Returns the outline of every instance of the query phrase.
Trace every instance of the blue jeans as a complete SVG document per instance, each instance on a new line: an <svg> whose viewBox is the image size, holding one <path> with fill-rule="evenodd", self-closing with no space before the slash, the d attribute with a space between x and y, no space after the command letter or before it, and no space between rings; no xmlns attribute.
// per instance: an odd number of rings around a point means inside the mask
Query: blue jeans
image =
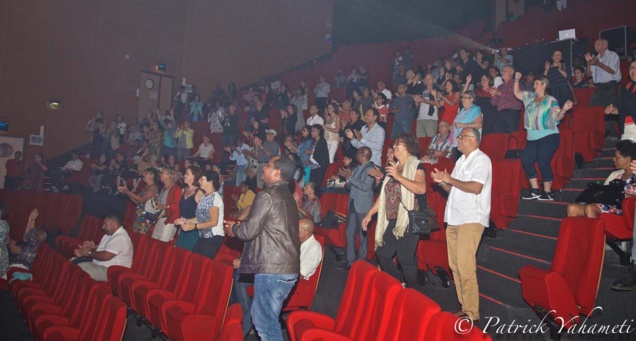
<svg viewBox="0 0 636 341"><path fill-rule="evenodd" d="M536 140L526 142L526 146L522 154L521 162L528 179L533 179L537 178L537 173L534 165L538 162L538 168L541 173L543 182L551 182L554 178L551 166L551 161L555 153L559 146L560 140L560 134L552 134Z"/></svg>
<svg viewBox="0 0 636 341"><path fill-rule="evenodd" d="M247 165L243 165L241 166L237 166L237 170L235 178L235 184L237 187L239 186L241 182L245 181L246 179L245 169L247 168Z"/></svg>
<svg viewBox="0 0 636 341"><path fill-rule="evenodd" d="M395 140L399 134L403 132L407 133L411 133L412 131L412 127L413 121L407 118L396 118L393 123L391 135L391 140Z"/></svg>
<svg viewBox="0 0 636 341"><path fill-rule="evenodd" d="M297 280L298 274L255 274L254 289L254 298L251 309L252 320L257 331L262 341L282 341L283 339L281 327L279 319L283 303L291 291Z"/></svg>
<svg viewBox="0 0 636 341"><path fill-rule="evenodd" d="M254 326L252 322L251 311L252 303L252 299L247 292L247 287L254 284L253 281L253 276L245 274L241 275L238 271L238 269L234 269L234 283L232 293L231 304L235 303L239 303L243 310L243 335L247 336Z"/></svg>

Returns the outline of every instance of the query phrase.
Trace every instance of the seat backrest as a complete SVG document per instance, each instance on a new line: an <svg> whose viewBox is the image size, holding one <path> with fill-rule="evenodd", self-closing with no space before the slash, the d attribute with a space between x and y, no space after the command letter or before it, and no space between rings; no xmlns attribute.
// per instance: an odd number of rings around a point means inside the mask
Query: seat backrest
<svg viewBox="0 0 636 341"><path fill-rule="evenodd" d="M204 276L206 278L210 275L205 273L205 269L207 269L207 265L211 260L199 254L193 254L190 259L191 264L189 272L182 275L187 276L187 280L182 282L180 287L178 289L177 295L179 300L194 304L196 295L204 280ZM197 290L193 290L193 288L197 288Z"/></svg>
<svg viewBox="0 0 636 341"><path fill-rule="evenodd" d="M213 329L215 332L215 336L219 334L225 317L225 313L228 306L233 283L233 268L226 264L212 260L206 266L203 271L207 274L202 279L200 284L201 290L197 290L197 297L195 301L195 314L201 314L215 317Z"/></svg>
<svg viewBox="0 0 636 341"><path fill-rule="evenodd" d="M421 340L434 341L484 341L491 340L490 336L482 331L477 327L472 325L470 320L465 319L458 322L459 318L451 313L443 311L436 314L431 318L426 332L426 336ZM466 330L469 332L463 333L458 333L457 330Z"/></svg>
<svg viewBox="0 0 636 341"><path fill-rule="evenodd" d="M69 317L69 327L78 328L83 323L88 316L88 312L86 306L96 300L95 296L99 287L94 280L89 277L81 278L81 285L80 289L73 297L68 299L73 303L67 306L65 310L63 310L64 316Z"/></svg>
<svg viewBox="0 0 636 341"><path fill-rule="evenodd" d="M390 341L413 340L424 340L429 323L433 316L441 311L440 306L435 302L423 294L411 288L407 288L399 293L395 303L394 309L388 324L388 329L383 340Z"/></svg>
<svg viewBox="0 0 636 341"><path fill-rule="evenodd" d="M184 274L189 272L191 264L190 259L192 252L182 248L174 247L172 251L172 255L169 269L166 274L162 276L162 281L160 284L162 288L171 292L176 292L180 282L185 280Z"/></svg>
<svg viewBox="0 0 636 341"><path fill-rule="evenodd" d="M352 338L355 340L384 340L389 325L384 322L389 320L393 312L394 303L399 293L403 288L400 282L386 272L376 272L372 280L372 285L365 301L364 314L362 314L358 325Z"/></svg>
<svg viewBox="0 0 636 341"><path fill-rule="evenodd" d="M555 251L550 270L561 274L571 291L580 311L584 313L589 312L593 309L599 286L605 251L605 241L604 224L602 220L579 217L568 217L562 221Z"/></svg>
<svg viewBox="0 0 636 341"><path fill-rule="evenodd" d="M146 278L158 284L163 285L165 280L167 280L171 270L171 265L174 260L173 255L174 246L167 242L158 241L156 244L158 250L157 261L157 266L155 266L153 271Z"/></svg>
<svg viewBox="0 0 636 341"><path fill-rule="evenodd" d="M508 145L509 134L505 133L497 133L484 136L480 144L479 148L490 157L492 161L504 159L505 155ZM510 144L510 149L521 149L521 146L517 147L515 145L514 139L511 139Z"/></svg>
<svg viewBox="0 0 636 341"><path fill-rule="evenodd" d="M363 261L357 261L351 266L335 322L335 326L334 330L343 335L354 335L362 314L368 313L364 309L364 302L368 299L368 295L372 282L372 278L379 270L367 262Z"/></svg>

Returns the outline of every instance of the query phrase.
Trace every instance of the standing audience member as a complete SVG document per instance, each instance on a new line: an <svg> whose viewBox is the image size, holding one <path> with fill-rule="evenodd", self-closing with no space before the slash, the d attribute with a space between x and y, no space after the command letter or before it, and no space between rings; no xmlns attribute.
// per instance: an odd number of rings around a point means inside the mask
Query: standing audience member
<svg viewBox="0 0 636 341"><path fill-rule="evenodd" d="M246 145L240 137L235 138L235 145L225 147L225 149L230 155L229 160L236 162L237 169L236 170L235 183L238 187L246 178L245 170L246 170L248 163L246 156L249 152L250 148L247 144Z"/></svg>
<svg viewBox="0 0 636 341"><path fill-rule="evenodd" d="M180 218L187 219L192 219L196 217L196 211L198 204L203 196L204 192L198 187L199 180L201 176L201 171L199 167L195 166L190 166L186 168L186 172L184 176L184 182L186 186L182 193L179 203L179 208ZM179 234L177 239L176 246L192 251L199 238L199 235L198 231L185 231L179 226Z"/></svg>
<svg viewBox="0 0 636 341"><path fill-rule="evenodd" d="M330 91L330 85L325 80L325 76L320 76L319 83L315 85L314 92L316 100L316 105L319 112L323 112L326 107L328 103L328 99Z"/></svg>
<svg viewBox="0 0 636 341"><path fill-rule="evenodd" d="M391 139L393 140L401 133L407 133L412 131L413 116L411 111L413 106L413 96L406 94L407 87L403 84L399 84L397 90L397 94L392 103L390 112L395 114L391 134Z"/></svg>
<svg viewBox="0 0 636 341"><path fill-rule="evenodd" d="M102 180L107 170L109 164L105 154L101 154L97 163L91 164L91 168L93 168L93 174L88 179L88 181L93 190L94 193L98 192L102 186Z"/></svg>
<svg viewBox="0 0 636 341"><path fill-rule="evenodd" d="M373 215L377 213L377 221L375 235L376 254L382 270L399 280L401 279L398 268L392 259L396 254L406 286L413 288L419 287L417 276L417 262L415 256L416 249L419 241L419 236L408 232L409 218L407 210L419 211L427 209L425 170L418 158L419 146L417 139L411 134L402 133L394 140L393 147L395 157L397 162L390 162L386 169L386 176L382 184L380 195L362 221L362 229L366 232Z"/></svg>
<svg viewBox="0 0 636 341"><path fill-rule="evenodd" d="M127 232L121 224L120 218L115 215L105 217L102 229L105 233L97 247L92 241L85 241L79 248L74 251L75 257L89 257L93 261L78 263L79 267L89 274L92 279L103 282L107 281L107 268L114 265L130 268L132 264L133 256L133 246L130 238Z"/></svg>
<svg viewBox="0 0 636 341"><path fill-rule="evenodd" d="M30 269L37 253L40 243L47 239L47 234L45 230L35 228L35 223L39 215L39 211L37 209L33 209L29 216L23 239L20 241L9 240L8 248L9 252L10 267L16 267Z"/></svg>
<svg viewBox="0 0 636 341"><path fill-rule="evenodd" d="M282 129L281 138L283 141L286 136L294 136L296 133L297 108L293 104L288 104L285 108L280 110L281 114L281 125Z"/></svg>
<svg viewBox="0 0 636 341"><path fill-rule="evenodd" d="M308 161L308 164L311 168L309 180L317 184L322 185L327 168L329 164L329 153L326 141L324 137L324 129L322 125L315 124L311 129L311 136L313 140L313 145L312 152Z"/></svg>
<svg viewBox="0 0 636 341"><path fill-rule="evenodd" d="M349 269L355 260L362 260L366 259L367 253L367 233L362 228L362 222L366 213L370 210L373 205L374 194L373 189L374 178L369 175L369 171L375 166L370 160L372 152L370 148L366 147L361 147L356 154L356 159L359 166L353 170L351 168L345 169L340 169L338 174L346 180L346 186L350 191L350 197L348 207L346 231L346 264L337 268L343 270ZM356 235L359 239L359 248L356 254Z"/></svg>
<svg viewBox="0 0 636 341"><path fill-rule="evenodd" d="M463 108L455 118L451 128L451 139L454 161L457 161L462 154L457 148L458 144L457 137L460 135L464 128L475 128L481 133L483 118L480 107L473 104L475 96L473 91L466 91L460 95L461 97Z"/></svg>
<svg viewBox="0 0 636 341"><path fill-rule="evenodd" d="M22 152L16 151L14 154L14 158L7 160L5 164L6 172L4 184L4 189L18 189L20 185L20 179L25 170L25 163L22 158Z"/></svg>
<svg viewBox="0 0 636 341"><path fill-rule="evenodd" d="M551 94L557 101L560 105L573 100L573 91L569 83L570 73L570 69L563 62L562 52L559 50L555 50L552 55L552 62L546 61L545 65L544 76L547 77L550 84Z"/></svg>
<svg viewBox="0 0 636 341"><path fill-rule="evenodd" d="M304 168L305 178L303 182L307 182L309 178L311 169L310 163L310 159L313 151L314 140L311 135L312 127L307 125L302 128L301 133L301 143L295 151L297 153ZM293 151L295 150L292 144L291 147L287 146Z"/></svg>
<svg viewBox="0 0 636 341"><path fill-rule="evenodd" d="M490 91L491 97L491 104L497 107L497 118L495 123L494 132L497 133L513 133L519 129L520 114L523 104L515 95L514 86L515 82L513 78L515 70L511 65L505 65L502 72L504 83L495 89L493 87Z"/></svg>
<svg viewBox="0 0 636 341"><path fill-rule="evenodd" d="M6 205L0 204L0 278L6 280L7 278L6 274L9 268L9 250L7 245L9 244L10 229L9 225L7 221L8 211Z"/></svg>
<svg viewBox="0 0 636 341"><path fill-rule="evenodd" d="M357 131L361 131L365 124L365 122L360 119L361 117L360 112L353 110L350 111L349 120L345 122L345 124L343 127L343 122L341 117L341 129L340 134L342 142L341 146L343 154L347 154L354 155L357 149L351 144L351 140L346 134L346 130Z"/></svg>
<svg viewBox="0 0 636 341"><path fill-rule="evenodd" d="M481 77L479 85L475 90L475 97L474 104L480 107L482 111L483 120L482 127L482 136L493 133L497 118L497 109L491 103L491 97L490 90L494 84L493 78L490 74L486 74Z"/></svg>
<svg viewBox="0 0 636 341"><path fill-rule="evenodd" d="M339 136L340 120L337 114L338 112L338 107L337 103L331 102L327 107L326 111L324 128L325 132L324 133L329 155L329 162L330 164L334 162L335 155L337 151L339 142Z"/></svg>
<svg viewBox="0 0 636 341"><path fill-rule="evenodd" d="M175 225L180 225L183 231L199 231L199 238L194 247L193 252L204 256L211 259L214 259L223 242L225 233L223 229L224 211L224 205L222 197L218 192L220 181L218 173L211 171L204 171L199 180L200 187L204 193L197 205L195 218L180 218L175 221Z"/></svg>
<svg viewBox="0 0 636 341"><path fill-rule="evenodd" d="M276 135L277 135L276 131L272 129L269 129L265 131L266 133L266 140L258 149L258 157L257 180L257 187L262 189L264 184L261 177L264 168L272 157L280 155L280 146L275 140Z"/></svg>
<svg viewBox="0 0 636 341"><path fill-rule="evenodd" d="M416 137L435 137L438 119L438 106L435 100L436 96L432 94L437 92L434 82L434 78L432 74L427 74L424 78L425 89L422 93L413 97L416 106L419 106L417 119L416 122Z"/></svg>
<svg viewBox="0 0 636 341"><path fill-rule="evenodd" d="M310 116L306 121L307 125L312 126L315 124L318 124L322 126L324 125L324 120L319 114L318 116L319 111L318 107L316 105L312 105L309 110Z"/></svg>
<svg viewBox="0 0 636 341"><path fill-rule="evenodd" d="M194 99L189 104L190 109L189 114L189 119L192 123L201 121L203 116L203 111L202 113L204 103L200 101L200 100L199 96L194 96Z"/></svg>
<svg viewBox="0 0 636 341"><path fill-rule="evenodd" d="M223 130L222 133L222 146L225 147L233 145L238 133L238 122L239 118L236 112L237 110L236 105L233 103L229 105L227 115L225 115L222 121Z"/></svg>
<svg viewBox="0 0 636 341"><path fill-rule="evenodd" d="M296 283L300 269L300 240L298 232L299 220L295 202L289 190L289 183L292 179L295 171L294 161L285 157L275 156L269 162L263 173L263 181L268 185L256 197L247 219L241 223L225 229L228 234L246 242L242 255L239 270L239 274L254 274L254 299L250 310L252 319L259 336L264 340L282 341L283 337L279 320L283 303Z"/></svg>
<svg viewBox="0 0 636 341"><path fill-rule="evenodd" d="M290 104L296 107L296 113L297 117L295 130L297 132L301 130L305 124L304 112L307 110L307 95L303 93L302 88L297 88L295 94L295 96L291 98Z"/></svg>
<svg viewBox="0 0 636 341"><path fill-rule="evenodd" d="M521 73L516 73L514 84L514 95L523 102L525 109L524 125L527 132L527 142L523 152L521 161L532 188L530 192L522 199L531 200L553 201L553 196L551 189L553 174L551 167L551 160L559 146L560 140L558 125L572 105L572 101L568 101L560 108L555 98L546 94L550 84L545 76L538 77L534 85L534 92L521 91L519 84ZM537 163L542 176L544 191L539 188L535 163Z"/></svg>
<svg viewBox="0 0 636 341"><path fill-rule="evenodd" d="M480 134L476 128L465 128L458 138L458 148L463 154L457 162L451 174L436 169L431 175L433 179L445 191L449 193L444 216L444 220L447 224L446 235L449 266L452 272L460 308L454 315L466 317L477 323L480 319L479 304L479 292L476 274L476 253L484 230L489 224L491 202L492 168L491 162L487 155L479 150Z"/></svg>
<svg viewBox="0 0 636 341"><path fill-rule="evenodd" d="M177 142L175 138L176 129L173 115L172 120L168 119L159 120L159 122L164 129L162 141L161 155L166 157L170 155L175 155L177 150ZM159 111L157 111L157 115L159 116ZM172 111L170 114L172 115Z"/></svg>
<svg viewBox="0 0 636 341"><path fill-rule="evenodd" d="M348 129L345 132L346 137L351 140L351 144L354 148L369 147L372 151L371 161L376 165L380 165L381 163L382 150L384 145L385 137L385 130L376 123L380 113L375 109L369 109L365 114L365 122L367 123L360 131Z"/></svg>
<svg viewBox="0 0 636 341"><path fill-rule="evenodd" d="M164 211L164 217L159 219L156 223L155 228L152 234L152 238L167 242L171 241L174 237L176 232L176 228L174 223L176 219L180 217L179 204L182 194L182 190L176 183L179 178L179 174L173 167L167 166L162 169L160 179L163 184L162 189L158 196L158 202L157 209Z"/></svg>
<svg viewBox="0 0 636 341"><path fill-rule="evenodd" d="M191 155L191 151L193 147L193 142L194 130L190 126L190 121L184 121L182 125L179 125L174 137L177 139L177 160L181 163L188 157Z"/></svg>
<svg viewBox="0 0 636 341"><path fill-rule="evenodd" d="M591 76L595 87L594 92L589 103L590 106L605 106L610 104L615 101L617 84L621 81L620 60L618 55L614 52L608 50L608 42L605 38L600 38L595 41L594 48L598 55L593 55L589 53L585 53L586 67L586 75Z"/></svg>
<svg viewBox="0 0 636 341"><path fill-rule="evenodd" d="M443 119L449 122L453 122L456 116L459 109L460 97L460 90L459 84L453 80L449 80L444 84L444 88L446 95L442 93L434 93L436 104L438 106L443 106L444 108Z"/></svg>
<svg viewBox="0 0 636 341"><path fill-rule="evenodd" d="M239 221L245 220L249 214L253 202L256 195L250 188L248 183L244 181L239 186L240 196L233 195L232 197L236 202L237 211L230 214L230 217Z"/></svg>
<svg viewBox="0 0 636 341"><path fill-rule="evenodd" d="M40 191L42 190L45 173L48 169L42 153L36 153L34 156L34 163L26 169L24 177L26 182L26 188L33 190Z"/></svg>
<svg viewBox="0 0 636 341"><path fill-rule="evenodd" d="M154 211L155 206L154 202L159 191L160 175L159 171L155 168L148 168L145 172L143 178L145 185L139 194L130 191L126 185L120 186L117 187L119 193L125 194L131 201L137 205L135 221L133 225L133 231L145 235L148 233L154 223L146 218L145 213L148 212Z"/></svg>
<svg viewBox="0 0 636 341"><path fill-rule="evenodd" d="M509 49L504 47L499 50L501 51L492 51L494 52L495 60L495 64L499 71L503 73L503 70L505 66L512 66L513 64L513 56L509 54Z"/></svg>

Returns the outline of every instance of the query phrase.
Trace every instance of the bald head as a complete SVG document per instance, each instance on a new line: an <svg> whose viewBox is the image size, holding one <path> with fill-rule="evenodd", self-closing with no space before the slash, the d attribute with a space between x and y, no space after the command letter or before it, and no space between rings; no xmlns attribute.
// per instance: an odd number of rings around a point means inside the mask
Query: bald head
<svg viewBox="0 0 636 341"><path fill-rule="evenodd" d="M299 220L299 238L301 243L305 242L308 239L313 235L314 230L315 226L312 220L304 218L303 218Z"/></svg>
<svg viewBox="0 0 636 341"><path fill-rule="evenodd" d="M356 155L356 159L359 164L363 164L369 161L372 155L372 152L370 148L365 146L366 147L362 147L357 151Z"/></svg>

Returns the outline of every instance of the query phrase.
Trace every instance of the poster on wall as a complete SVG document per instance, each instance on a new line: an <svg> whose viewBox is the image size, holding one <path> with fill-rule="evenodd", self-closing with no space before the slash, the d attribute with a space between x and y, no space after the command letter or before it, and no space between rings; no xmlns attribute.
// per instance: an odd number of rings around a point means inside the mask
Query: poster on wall
<svg viewBox="0 0 636 341"><path fill-rule="evenodd" d="M32 134L30 135L29 142L30 145L39 146L43 146L44 136L44 126L41 126L40 128L40 132L38 135Z"/></svg>

